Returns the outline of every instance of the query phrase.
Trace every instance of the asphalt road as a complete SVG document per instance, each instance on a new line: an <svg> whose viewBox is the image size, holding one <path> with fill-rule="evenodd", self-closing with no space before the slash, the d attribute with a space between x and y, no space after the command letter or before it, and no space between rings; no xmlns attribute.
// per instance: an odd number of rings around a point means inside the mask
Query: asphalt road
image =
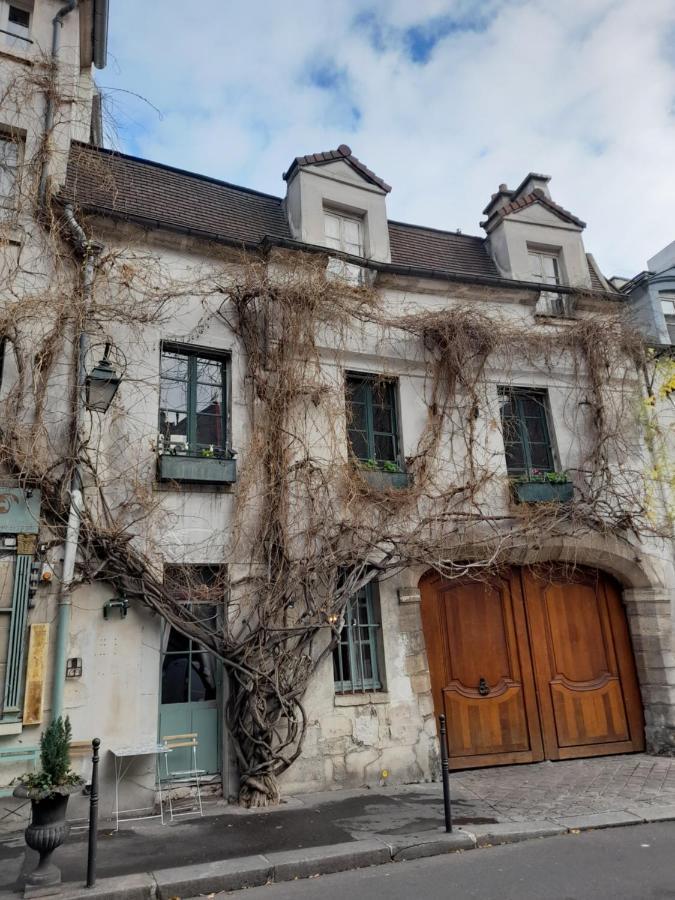
<svg viewBox="0 0 675 900"><path fill-rule="evenodd" d="M564 835L408 862L399 863L248 890L229 895L254 900L380 900L518 900L675 900L675 821Z"/></svg>

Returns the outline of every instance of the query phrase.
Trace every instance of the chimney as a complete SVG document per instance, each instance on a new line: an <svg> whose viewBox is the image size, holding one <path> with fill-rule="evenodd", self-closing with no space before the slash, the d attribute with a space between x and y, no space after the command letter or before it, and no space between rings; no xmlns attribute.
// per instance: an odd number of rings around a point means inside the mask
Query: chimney
<svg viewBox="0 0 675 900"><path fill-rule="evenodd" d="M539 192L544 195L548 200L552 199L548 187L548 183L550 180L550 176L530 172L527 176L526 176L513 194L513 199L518 199L533 193Z"/></svg>
<svg viewBox="0 0 675 900"><path fill-rule="evenodd" d="M492 194L489 202L483 211L484 214L490 216L496 211L507 205L511 200L513 196L513 192L509 190L506 183L501 183L497 192Z"/></svg>

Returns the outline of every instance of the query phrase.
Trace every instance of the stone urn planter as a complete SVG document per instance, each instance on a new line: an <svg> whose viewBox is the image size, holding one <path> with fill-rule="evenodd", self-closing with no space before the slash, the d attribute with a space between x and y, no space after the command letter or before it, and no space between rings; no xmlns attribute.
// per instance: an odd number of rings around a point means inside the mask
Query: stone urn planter
<svg viewBox="0 0 675 900"><path fill-rule="evenodd" d="M40 740L40 752L41 770L27 773L18 778L19 783L13 792L15 797L31 800L32 811L31 822L25 831L26 844L40 855L38 867L26 877L26 896L60 885L62 872L50 861L54 850L63 843L69 832L69 826L66 820L66 812L69 796L82 788L84 780L70 769L70 756L71 728L69 718L57 717L44 731Z"/></svg>
<svg viewBox="0 0 675 900"><path fill-rule="evenodd" d="M59 787L55 792L48 796L36 798L33 791L24 785L17 786L13 792L15 797L31 800L31 822L25 830L26 845L40 854L38 867L26 877L26 884L34 888L51 887L61 883L61 873L59 868L51 862L52 853L62 844L69 834L70 827L66 820L66 813L69 796L82 788L82 783Z"/></svg>

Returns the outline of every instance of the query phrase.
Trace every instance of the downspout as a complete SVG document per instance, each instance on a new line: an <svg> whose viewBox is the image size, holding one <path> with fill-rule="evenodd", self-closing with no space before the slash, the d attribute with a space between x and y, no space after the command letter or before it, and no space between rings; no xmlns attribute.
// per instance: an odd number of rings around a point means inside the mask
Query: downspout
<svg viewBox="0 0 675 900"><path fill-rule="evenodd" d="M59 55L61 30L64 18L78 6L79 0L69 0L56 14L52 21L52 39L51 56L52 66L56 68ZM44 131L45 143L49 140L54 120L54 100L51 90L47 95L45 111ZM38 192L39 209L44 211L48 175L47 168L47 160L43 151L43 158L41 162L41 169Z"/></svg>
<svg viewBox="0 0 675 900"><path fill-rule="evenodd" d="M70 488L70 507L64 549L62 572L58 601L52 696L52 720L62 715L68 642L70 631L72 604L71 593L78 547L83 506L83 491L81 465L79 455L79 437L86 398L85 391L86 370L85 361L90 342L85 326L86 316L91 300L96 260L102 249L99 245L88 240L82 227L77 220L71 204L64 206L64 219L76 248L83 259L82 282L84 317L78 336L77 378L77 391L75 401L74 440L74 465Z"/></svg>

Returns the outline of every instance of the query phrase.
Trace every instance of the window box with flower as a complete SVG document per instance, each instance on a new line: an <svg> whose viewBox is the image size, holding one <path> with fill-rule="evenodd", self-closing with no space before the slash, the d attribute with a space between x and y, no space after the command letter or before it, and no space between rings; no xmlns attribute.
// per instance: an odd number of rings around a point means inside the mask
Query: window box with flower
<svg viewBox="0 0 675 900"><path fill-rule="evenodd" d="M228 484L236 482L236 451L211 445L207 447L192 447L186 442L174 442L168 443L160 436L158 443L158 472L159 480L192 483Z"/></svg>
<svg viewBox="0 0 675 900"><path fill-rule="evenodd" d="M528 474L522 475L512 481L514 497L518 503L555 502L568 502L573 499L574 487L566 472L556 471L543 471L535 469Z"/></svg>

